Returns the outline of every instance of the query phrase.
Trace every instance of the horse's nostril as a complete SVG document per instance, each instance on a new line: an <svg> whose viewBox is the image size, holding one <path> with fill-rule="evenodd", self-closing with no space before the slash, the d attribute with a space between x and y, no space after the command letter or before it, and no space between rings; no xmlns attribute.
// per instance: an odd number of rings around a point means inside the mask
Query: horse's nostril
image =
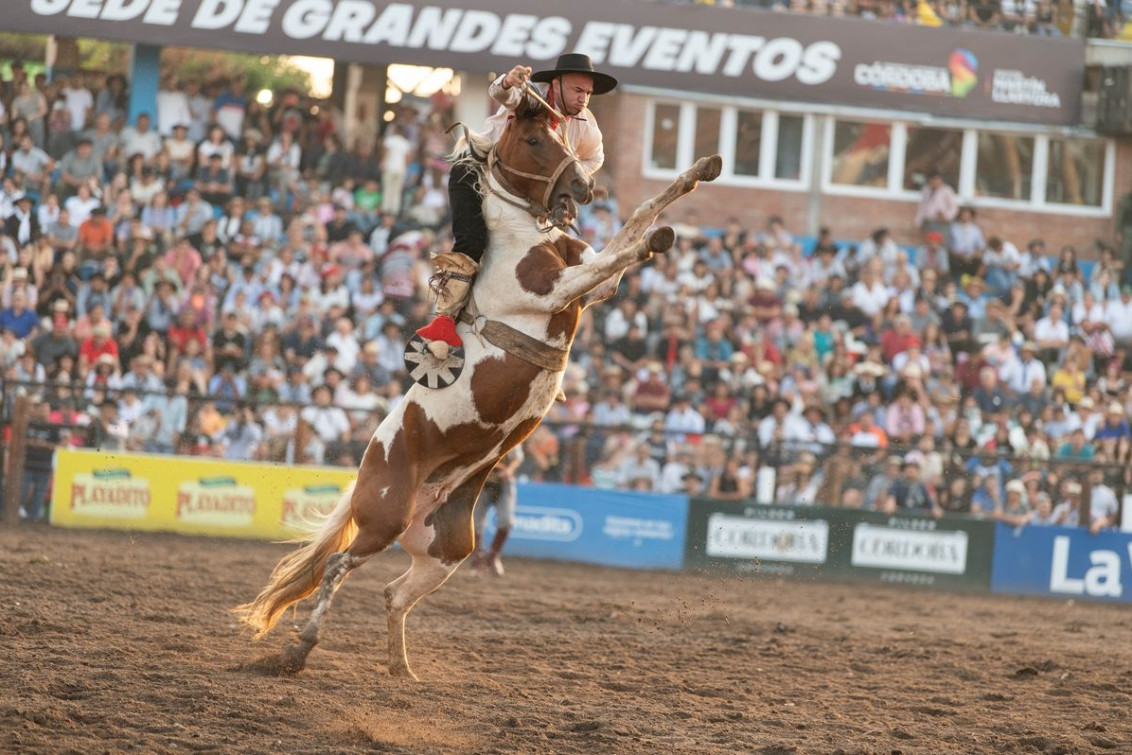
<svg viewBox="0 0 1132 755"><path fill-rule="evenodd" d="M592 197L592 189L593 181L580 178L576 178L571 181L570 187L575 199L584 202L588 202Z"/></svg>

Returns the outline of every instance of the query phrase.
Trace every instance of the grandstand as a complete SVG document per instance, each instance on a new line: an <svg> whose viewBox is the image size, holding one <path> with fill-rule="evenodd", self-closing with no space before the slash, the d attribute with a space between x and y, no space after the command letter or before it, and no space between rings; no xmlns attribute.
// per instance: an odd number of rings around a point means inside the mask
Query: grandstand
<svg viewBox="0 0 1132 755"><path fill-rule="evenodd" d="M625 86L592 104L609 146L597 201L583 212L580 232L597 248L618 228L620 217L699 154L722 153L725 174L672 219L680 240L671 256L628 275L616 306L593 313L578 337L562 403L530 441L522 473L527 480L886 510L909 507L908 484L892 477L893 466L920 469L911 498L921 512L1118 525L1132 457L1127 417L1132 405L1132 181L1125 113L1131 60L1120 7L1065 9L1051 3L771 3L755 9L656 4L648 27L636 22L637 2L583 4L561 17L534 17L440 6L305 13L284 2L273 15L231 14L206 4L177 24L157 11L128 18L85 17L81 4L59 2L15 10L11 30L54 33L47 59L3 64L2 190L4 413L10 423L20 395L32 403L23 514L45 516L44 460L52 445L353 466L375 425L405 391L402 344L428 317L428 257L450 244L446 191L449 125L483 121L491 75L516 62L541 63L567 47L583 49L617 73ZM329 98L301 91L247 92L241 81L185 76L164 66L157 38L172 46L339 56ZM135 43L129 70L77 70L76 32ZM451 65L452 80L426 98L391 91L388 65ZM641 476L633 460L644 446L658 474ZM1026 486L1021 502L1006 503L1015 481Z"/></svg>

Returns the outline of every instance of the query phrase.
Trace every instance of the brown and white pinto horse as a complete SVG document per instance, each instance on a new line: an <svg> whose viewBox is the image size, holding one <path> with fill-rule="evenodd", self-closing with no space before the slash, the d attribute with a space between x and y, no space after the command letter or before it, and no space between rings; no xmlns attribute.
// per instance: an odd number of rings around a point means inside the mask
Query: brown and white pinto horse
<svg viewBox="0 0 1132 755"><path fill-rule="evenodd" d="M397 408L378 427L364 455L356 482L308 543L279 562L262 592L251 602L234 610L262 637L289 606L318 591L308 624L282 652L282 665L289 672L301 670L311 649L318 643L320 626L336 590L349 572L396 541L412 558L410 569L385 587L390 674L415 678L408 665L404 633L406 615L419 600L442 585L474 548L473 507L494 463L532 432L554 403L563 372L531 360L530 350L499 348L483 323L502 324L558 351L564 362L584 308L613 294L625 269L671 247L674 233L667 227L647 232L661 210L704 180L711 181L720 173L720 157L702 158L663 192L640 207L602 253L532 217L530 208L540 206L554 217L572 214L572 201L589 201L593 184L548 122L545 110L523 104L493 150L494 170L485 173L484 210L492 239L473 290L477 319L459 324L465 350L465 368L452 385L438 390L414 384ZM492 146L473 133L469 145L485 155ZM546 184L555 175L551 192Z"/></svg>

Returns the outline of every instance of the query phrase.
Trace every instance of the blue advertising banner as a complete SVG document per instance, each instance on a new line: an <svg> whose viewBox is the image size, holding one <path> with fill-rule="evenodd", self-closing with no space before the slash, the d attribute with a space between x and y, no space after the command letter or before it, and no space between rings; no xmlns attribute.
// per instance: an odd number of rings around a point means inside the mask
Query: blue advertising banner
<svg viewBox="0 0 1132 755"><path fill-rule="evenodd" d="M996 532L991 586L992 592L1080 598L1113 601L1132 602L1132 533L1106 532L1091 536L1086 529L1074 528L1028 526L1020 529L998 523Z"/></svg>
<svg viewBox="0 0 1132 755"><path fill-rule="evenodd" d="M688 503L685 496L580 488L564 484L518 484L516 522L506 546L506 554L526 557L572 561L638 569L659 569L678 570L682 568ZM488 512L483 534L484 542L490 542L495 530L495 514L493 509Z"/></svg>

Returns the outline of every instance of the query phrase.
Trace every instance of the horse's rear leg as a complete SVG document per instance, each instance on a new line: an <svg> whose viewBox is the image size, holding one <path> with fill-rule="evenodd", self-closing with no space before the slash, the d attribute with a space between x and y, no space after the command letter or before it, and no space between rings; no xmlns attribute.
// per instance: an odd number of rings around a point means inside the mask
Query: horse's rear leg
<svg viewBox="0 0 1132 755"><path fill-rule="evenodd" d="M389 494L403 486L387 484L377 487L383 481L389 479L387 475L377 474L364 463L353 493L354 501L353 509L358 531L350 545L343 551L333 554L327 562L309 620L294 642L282 650L282 662L284 670L293 673L302 670L308 655L318 642L322 624L338 588L348 574L375 554L385 550L406 530L414 500L394 500Z"/></svg>
<svg viewBox="0 0 1132 755"><path fill-rule="evenodd" d="M405 636L406 615L420 599L439 588L474 549L473 513L475 502L491 467L473 475L473 477L451 493L446 502L427 514L418 515L398 541L412 557L412 563L408 571L386 586L385 593L388 627L389 673L396 677L417 679L408 665Z"/></svg>
<svg viewBox="0 0 1132 755"><path fill-rule="evenodd" d="M334 595L343 580L351 570L365 562L366 558L357 558L344 551L335 554L328 560L318 592L316 603L306 626L298 636L295 642L285 647L282 652L283 670L294 674L303 669L307 657L318 641L322 621L331 604Z"/></svg>

